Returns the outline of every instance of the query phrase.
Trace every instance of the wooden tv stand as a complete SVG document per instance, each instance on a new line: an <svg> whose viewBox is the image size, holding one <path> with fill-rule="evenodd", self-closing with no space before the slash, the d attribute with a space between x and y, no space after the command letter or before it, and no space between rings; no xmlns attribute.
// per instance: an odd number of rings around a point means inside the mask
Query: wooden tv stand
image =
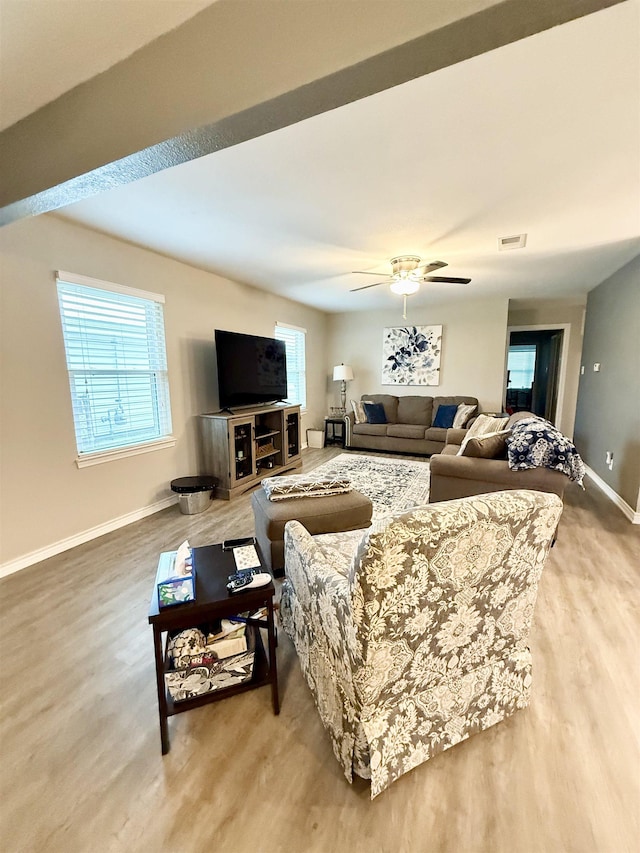
<svg viewBox="0 0 640 853"><path fill-rule="evenodd" d="M275 404L246 409L238 409L233 414L220 412L199 415L204 464L207 472L217 478L216 497L229 500L254 488L263 478L301 468L301 438L300 406L291 406L284 404Z"/></svg>

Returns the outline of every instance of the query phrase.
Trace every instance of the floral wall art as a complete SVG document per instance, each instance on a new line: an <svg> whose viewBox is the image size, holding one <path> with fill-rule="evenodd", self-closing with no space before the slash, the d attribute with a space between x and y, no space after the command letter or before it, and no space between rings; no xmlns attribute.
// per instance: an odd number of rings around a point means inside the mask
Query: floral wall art
<svg viewBox="0 0 640 853"><path fill-rule="evenodd" d="M384 329L383 348L382 385L439 385L439 380L442 334L442 325L427 326L388 327Z"/></svg>

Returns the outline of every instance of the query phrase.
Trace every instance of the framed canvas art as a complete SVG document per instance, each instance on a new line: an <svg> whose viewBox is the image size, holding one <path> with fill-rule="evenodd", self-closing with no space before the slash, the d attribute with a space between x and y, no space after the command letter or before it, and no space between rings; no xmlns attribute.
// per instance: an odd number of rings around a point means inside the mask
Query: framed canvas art
<svg viewBox="0 0 640 853"><path fill-rule="evenodd" d="M427 326L389 327L384 329L383 346L382 385L425 385L430 386L439 385L439 379L442 337L442 325Z"/></svg>

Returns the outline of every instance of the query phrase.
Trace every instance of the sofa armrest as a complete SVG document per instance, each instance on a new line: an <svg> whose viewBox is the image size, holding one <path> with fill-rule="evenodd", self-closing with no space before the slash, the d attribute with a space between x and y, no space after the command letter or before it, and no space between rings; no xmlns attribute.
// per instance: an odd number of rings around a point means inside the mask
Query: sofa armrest
<svg viewBox="0 0 640 853"><path fill-rule="evenodd" d="M353 427L355 423L355 415L353 411L345 413L345 447L350 446Z"/></svg>
<svg viewBox="0 0 640 853"><path fill-rule="evenodd" d="M461 445L466 435L467 435L468 429L460 429L448 428L446 435L445 445Z"/></svg>

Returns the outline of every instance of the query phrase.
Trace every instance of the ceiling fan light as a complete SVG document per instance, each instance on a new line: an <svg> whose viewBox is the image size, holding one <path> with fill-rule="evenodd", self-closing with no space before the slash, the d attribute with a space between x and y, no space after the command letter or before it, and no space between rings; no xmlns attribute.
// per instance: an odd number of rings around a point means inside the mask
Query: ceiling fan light
<svg viewBox="0 0 640 853"><path fill-rule="evenodd" d="M415 293L419 290L420 284L419 282L409 279L400 279L391 283L390 288L392 292L398 295L410 295Z"/></svg>

